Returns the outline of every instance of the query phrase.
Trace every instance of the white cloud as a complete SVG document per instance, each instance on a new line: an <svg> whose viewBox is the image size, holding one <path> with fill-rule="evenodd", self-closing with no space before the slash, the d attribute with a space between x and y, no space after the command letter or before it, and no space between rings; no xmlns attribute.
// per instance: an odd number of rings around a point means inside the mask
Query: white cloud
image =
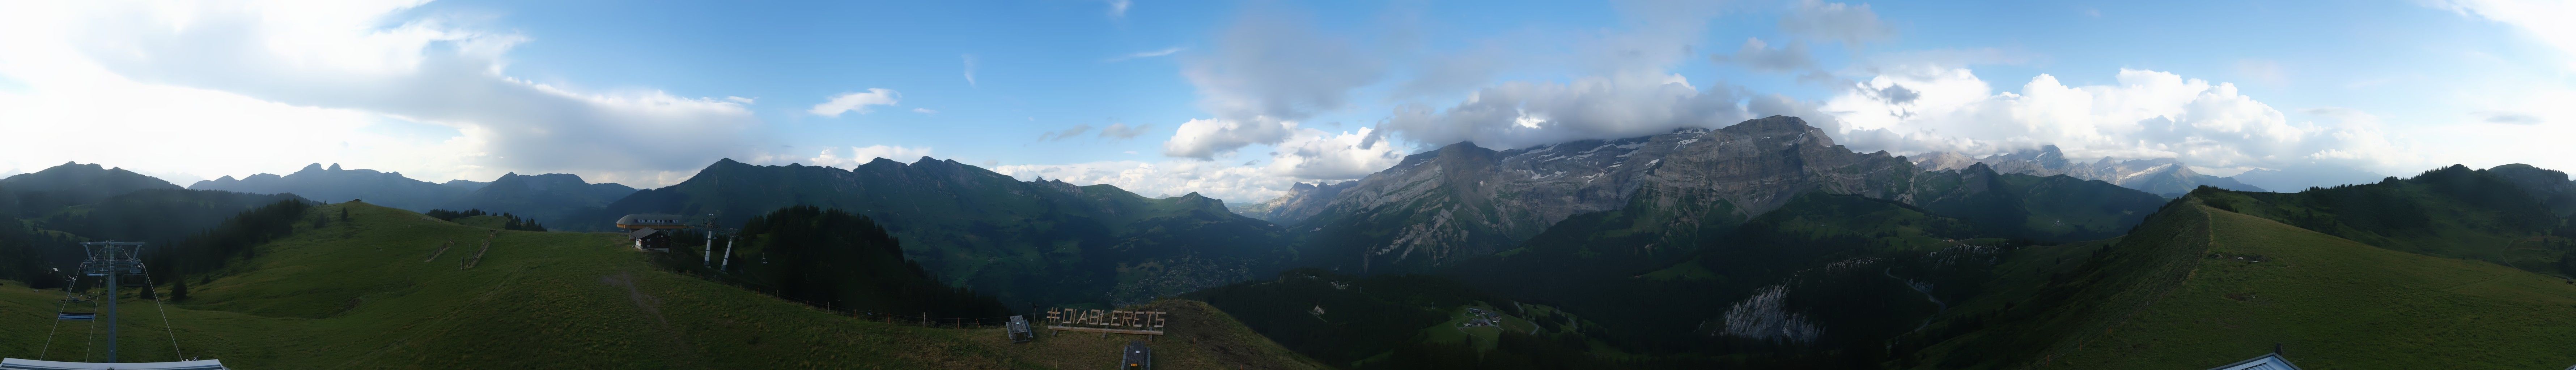
<svg viewBox="0 0 2576 370"><path fill-rule="evenodd" d="M1576 140L1618 138L1658 134L1685 127L1719 128L1753 117L1741 107L1742 92L1717 86L1704 91L1693 87L1678 74L1626 74L1607 77L1585 77L1566 84L1551 83L1512 82L1479 90L1473 98L1439 112L1418 104L1401 107L1377 128L1424 145L1443 145L1469 140L1487 148L1516 148Z"/></svg>
<svg viewBox="0 0 2576 370"><path fill-rule="evenodd" d="M1044 165L1003 165L991 169L1027 182L1041 178L1060 180L1080 185L1109 184L1145 196L1174 196L1195 192L1209 197L1238 202L1267 200L1283 193L1294 182L1288 178L1269 175L1257 167L1239 166L1226 163L1181 159L1156 162L1118 161Z"/></svg>
<svg viewBox="0 0 2576 370"><path fill-rule="evenodd" d="M1103 128L1097 133L1097 137L1116 140L1119 139L1129 139L1141 135L1151 128L1151 124L1143 125L1130 125L1123 123L1114 123Z"/></svg>
<svg viewBox="0 0 2576 370"><path fill-rule="evenodd" d="M750 98L735 96L726 96L724 100L740 104L749 105L755 102L755 98Z"/></svg>
<svg viewBox="0 0 2576 370"><path fill-rule="evenodd" d="M1565 82L1510 81L1481 88L1461 102L1441 110L1422 104L1400 104L1373 134L1433 147L1467 140L1489 148L1513 148L1574 140L1626 137L1663 133L1680 127L1719 127L1751 118L1741 107L1744 94L1737 88L1721 84L1699 89L1671 69L1696 58L1689 45L1698 44L1723 5L1706 2L1676 1L1614 2L1625 28L1579 39L1571 46L1584 73ZM1769 50L1761 45L1749 45L1758 50Z"/></svg>
<svg viewBox="0 0 2576 370"><path fill-rule="evenodd" d="M1078 124L1064 130L1041 133L1038 138L1039 141L1061 140L1067 138L1082 134L1094 128L1087 124Z"/></svg>
<svg viewBox="0 0 2576 370"><path fill-rule="evenodd" d="M1386 67L1379 56L1362 51L1354 42L1338 35L1326 34L1308 23L1302 13L1284 10L1249 11L1219 36L1220 40L1213 53L1183 58L1183 76L1196 86L1201 98L1199 105L1216 117L1186 121L1165 145L1165 155L1204 159L1249 145L1277 143L1288 138L1297 121L1345 105L1351 90L1378 82Z"/></svg>
<svg viewBox="0 0 2576 370"><path fill-rule="evenodd" d="M1242 164L1190 159L1170 159L1158 162L1132 161L1113 161L1069 164L1015 165L992 167L996 171L1024 180L1034 180L1040 177L1061 180L1081 185L1110 184L1146 196L1173 196L1191 192L1235 202L1268 200L1277 197L1296 182L1356 179L1392 166L1405 154L1400 147L1377 142L1371 129L1363 128L1355 132L1332 133L1302 128L1281 142L1269 156Z"/></svg>
<svg viewBox="0 0 2576 370"><path fill-rule="evenodd" d="M1393 166L1399 162L1405 153L1399 151L1398 146L1380 142L1372 128L1362 128L1355 132L1331 133L1310 129L1302 130L1293 138L1278 145L1274 156L1265 170L1270 174L1300 180L1338 180L1357 179Z"/></svg>
<svg viewBox="0 0 2576 370"><path fill-rule="evenodd" d="M837 167L851 167L866 163L878 158L900 161L905 161L928 156L932 153L932 148L928 147L915 148L898 146L874 145L865 147L850 147L848 151L850 155L845 157L838 154L841 150L833 149L825 149L816 156L805 160L811 165ZM766 164L776 164L779 158L766 158L759 162Z"/></svg>
<svg viewBox="0 0 2576 370"><path fill-rule="evenodd" d="M285 171L313 161L341 162L361 167L399 169L424 179L487 178L502 172L575 172L588 178L648 185L745 146L745 131L759 122L735 99L677 97L653 90L587 91L507 76L505 53L529 37L478 28L468 19L416 12L417 1L346 1L321 4L273 2L192 3L188 6L93 2L15 4L0 14L0 78L23 85L0 95L0 106L11 106L0 126L18 133L23 126L51 126L50 140L11 145L34 155L10 157L20 160L68 156L103 159L133 158L125 167L184 168L219 175ZM112 139L128 149L104 154L81 141Z"/></svg>
<svg viewBox="0 0 2576 370"><path fill-rule="evenodd" d="M1191 192L1235 202L1262 201L1281 196L1294 182L1356 179L1394 165L1404 155L1394 145L1369 145L1370 130L1364 128L1356 132L1329 133L1316 130L1302 130L1278 146L1279 152L1251 162L1269 162L1261 166L1189 159L1171 159L1158 162L1122 161L1040 165L1007 165L992 168L997 172L1028 181L1040 178L1057 179L1081 185L1110 184L1145 196L1175 196Z"/></svg>
<svg viewBox="0 0 2576 370"><path fill-rule="evenodd" d="M1108 10L1109 16L1113 18L1123 18L1125 14L1132 5L1132 0L1107 0Z"/></svg>
<svg viewBox="0 0 2576 370"><path fill-rule="evenodd" d="M1895 37L1895 30L1882 22L1867 4L1849 5L1842 3L1827 3L1817 0L1801 0L1780 22L1780 28L1785 32L1806 37L1836 41L1854 45L1885 40Z"/></svg>
<svg viewBox="0 0 2576 370"><path fill-rule="evenodd" d="M2020 92L1996 92L1966 68L1922 68L1879 75L1825 103L1819 110L1835 115L1829 129L1856 140L1837 140L1864 151L1884 149L1903 154L1945 150L1980 155L2054 144L2073 158L2177 158L2218 176L2253 169L2325 164L2401 173L2412 170L2388 170L2420 165L2423 159L2408 156L2402 145L2391 141L2374 117L2349 110L2317 110L2335 120L2294 122L2275 108L2239 93L2233 84L2185 78L2168 72L2122 69L2113 85L2066 86L2052 75L2039 75L2022 86ZM1870 91L1901 87L1917 93L1917 98L1901 103Z"/></svg>
<svg viewBox="0 0 2576 370"><path fill-rule="evenodd" d="M1108 62L1115 62L1133 59L1159 57L1171 55L1184 50L1184 48L1178 47L1174 47L1165 49L1132 53L1110 58L1103 61Z"/></svg>
<svg viewBox="0 0 2576 370"><path fill-rule="evenodd" d="M960 54L963 63L962 74L964 78L970 83L970 86L978 86L975 73L977 68L978 60L976 56L972 54Z"/></svg>
<svg viewBox="0 0 2576 370"><path fill-rule="evenodd" d="M938 111L925 108L915 108L911 110L916 113L929 114L934 114L941 113Z"/></svg>
<svg viewBox="0 0 2576 370"><path fill-rule="evenodd" d="M2286 69L2281 66L2277 61L2261 59L2244 59L2236 62L2234 69L2237 74L2247 79L2274 85L2284 84L2288 81Z"/></svg>
<svg viewBox="0 0 2576 370"><path fill-rule="evenodd" d="M890 106L898 104L899 93L893 90L881 88L870 88L865 92L843 93L829 98L826 102L815 105L807 111L813 114L831 117L836 117L845 112L855 111L861 114L871 113L869 105L886 105Z"/></svg>
<svg viewBox="0 0 2576 370"><path fill-rule="evenodd" d="M1778 48L1772 48L1765 42L1757 38L1748 38L1741 48L1733 55L1711 55L1712 61L1740 65L1753 70L1767 72L1793 72L1814 69L1817 62L1810 56L1803 43L1792 42Z"/></svg>
<svg viewBox="0 0 2576 370"><path fill-rule="evenodd" d="M1226 119L1194 119L1180 125L1171 138L1164 144L1164 153L1169 156L1202 159L1211 159L1217 154L1231 152L1245 146L1276 143L1286 139L1296 128L1295 122L1277 120L1266 117L1256 117L1249 121Z"/></svg>
<svg viewBox="0 0 2576 370"><path fill-rule="evenodd" d="M2566 22L2572 16L2576 16L2576 2L2544 0L2435 0L2428 2L2433 6L2456 12L2466 16L2474 16L2514 26L2529 32L2532 36L2557 49L2563 57L2576 57L2576 23ZM2572 58L2567 68L2576 69L2576 58Z"/></svg>

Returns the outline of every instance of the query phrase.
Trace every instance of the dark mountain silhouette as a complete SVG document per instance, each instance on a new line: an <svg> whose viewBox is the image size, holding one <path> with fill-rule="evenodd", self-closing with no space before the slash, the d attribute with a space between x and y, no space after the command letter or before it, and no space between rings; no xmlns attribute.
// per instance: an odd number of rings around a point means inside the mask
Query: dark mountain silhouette
<svg viewBox="0 0 2576 370"><path fill-rule="evenodd" d="M0 188L5 188L15 195L13 208L19 210L21 216L38 216L61 207L99 202L113 196L149 189L181 189L166 181L119 168L105 168L98 164L68 163L35 172L15 175L0 180Z"/></svg>
<svg viewBox="0 0 2576 370"><path fill-rule="evenodd" d="M365 200L369 203L417 211L424 211L436 208L466 193L466 190L408 178L397 172L383 172L365 169L344 170L337 163L326 167L317 162L285 176L262 173L239 179L228 176L194 183L188 188L199 190L221 190L260 194L292 193L306 198L330 202L343 202L355 199Z"/></svg>
<svg viewBox="0 0 2576 370"><path fill-rule="evenodd" d="M711 219L729 227L743 224L751 217L789 206L806 205L842 210L876 219L904 244L905 254L946 283L996 295L1007 304L1132 303L1269 274L1294 256L1276 225L1227 212L1221 201L1194 194L1153 200L1109 185L1075 186L1058 180L1022 181L974 166L924 157L911 165L881 158L852 169L801 165L757 166L725 159L716 162L686 181L667 187L639 191L573 222L548 222L549 227L561 229L606 228L620 215L648 213L681 214L699 223ZM695 247L674 249L678 253L698 253Z"/></svg>
<svg viewBox="0 0 2576 370"><path fill-rule="evenodd" d="M563 174L520 175L510 172L447 203L445 209L478 209L494 213L510 213L544 222L556 222L584 212L592 212L612 202L634 193L637 189L614 183L589 184L577 175Z"/></svg>

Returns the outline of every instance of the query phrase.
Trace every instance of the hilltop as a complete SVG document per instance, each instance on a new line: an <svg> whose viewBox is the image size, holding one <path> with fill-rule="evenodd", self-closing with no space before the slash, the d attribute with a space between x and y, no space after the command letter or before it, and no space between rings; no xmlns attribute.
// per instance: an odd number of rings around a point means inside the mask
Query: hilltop
<svg viewBox="0 0 2576 370"><path fill-rule="evenodd" d="M1900 367L1934 369L2029 368L2139 369L2221 365L2270 351L2274 343L2282 343L2296 362L2308 368L2552 368L2576 361L2576 343L2562 340L2576 335L2576 283L2481 260L2456 259L2389 249L2226 209L2250 194L2205 188L2175 201L2122 240L2026 249L1998 269L1992 288L1998 293L1963 302L1911 338L1938 341L1917 355L1896 362Z"/></svg>
<svg viewBox="0 0 2576 370"><path fill-rule="evenodd" d="M926 328L861 320L747 290L658 270L616 234L509 231L461 225L394 208L354 202L319 206L307 213L352 216L318 228L299 224L292 235L258 247L256 257L189 278L191 298L165 307L181 354L173 352L151 301L125 296L121 343L125 361L151 361L193 357L218 358L238 368L538 368L561 367L636 368L874 368L1037 369L1074 367L1085 350L1109 355L1116 346L1077 340L1040 341L1042 346L1006 344L997 329ZM1193 325L1180 336L1196 335L1224 348L1182 347L1180 338L1164 338L1156 348L1174 361L1202 361L1228 368L1251 364L1298 363L1295 356L1267 341L1232 333L1249 332L1221 315L1202 315L1174 321ZM0 356L78 361L84 329L66 326L45 343L55 322L35 313L0 320ZM56 311L63 294L58 290L29 290L12 282L0 292L0 311L28 313ZM170 281L155 281L167 293Z"/></svg>
<svg viewBox="0 0 2576 370"><path fill-rule="evenodd" d="M1110 185L1077 186L1058 180L1021 181L993 171L953 161L923 157L909 164L881 158L852 168L798 165L762 166L721 159L679 184L636 192L577 222L549 222L550 227L573 229L606 227L621 215L642 213L687 215L693 223L712 219L723 225L742 225L752 217L785 207L802 205L842 210L876 219L904 244L904 255L949 285L965 286L995 296L1007 305L1088 303L1111 306L1138 303L1275 272L1296 255L1279 226L1229 212L1220 201L1193 193L1171 198L1147 198Z"/></svg>

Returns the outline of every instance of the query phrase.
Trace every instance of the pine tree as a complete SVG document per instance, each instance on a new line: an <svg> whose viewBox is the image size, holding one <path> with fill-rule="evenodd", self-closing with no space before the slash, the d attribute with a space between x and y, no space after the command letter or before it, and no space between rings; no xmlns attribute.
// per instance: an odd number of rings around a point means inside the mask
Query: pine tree
<svg viewBox="0 0 2576 370"><path fill-rule="evenodd" d="M187 299L188 293L186 279L183 277L174 282L173 290L170 294L171 299L174 301Z"/></svg>
<svg viewBox="0 0 2576 370"><path fill-rule="evenodd" d="M347 208L343 207L340 211L340 219L343 221L348 221L352 219Z"/></svg>

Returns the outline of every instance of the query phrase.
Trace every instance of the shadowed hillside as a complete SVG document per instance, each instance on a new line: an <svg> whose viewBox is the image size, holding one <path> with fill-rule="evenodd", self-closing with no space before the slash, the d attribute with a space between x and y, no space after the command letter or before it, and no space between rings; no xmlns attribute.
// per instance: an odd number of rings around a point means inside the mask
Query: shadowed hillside
<svg viewBox="0 0 2576 370"><path fill-rule="evenodd" d="M165 307L182 354L173 352L153 304L126 292L120 342L126 362L217 357L237 368L867 368L1046 369L1063 360L981 338L1001 336L992 330L924 328L859 320L750 291L658 270L616 234L502 231L456 224L401 210L358 202L316 207L308 214L352 215L319 228L299 223L291 236L258 247L257 256L222 270L188 277L190 298ZM0 292L0 311L22 313L0 320L0 357L80 360L84 329L66 325L48 346L49 312L59 310L62 291L30 291L12 282ZM1296 361L1265 341L1245 341L1238 336L1229 350L1263 355L1247 358L1166 345L1161 348L1180 358L1209 358L1221 368ZM1231 321L1203 320L1192 324L1226 328ZM1061 350L1080 353L1084 345L1067 341ZM165 293L174 277L155 276ZM1113 354L1117 347L1103 344L1093 351Z"/></svg>
<svg viewBox="0 0 2576 370"><path fill-rule="evenodd" d="M1953 369L2000 368L2141 369L2221 365L2269 351L2273 343L2283 343L2295 361L2307 368L2368 369L2465 368L2553 368L2576 362L2576 343L2559 339L2576 335L2576 283L2483 261L2444 258L2391 250L2211 206L2211 199L2243 199L2244 193L2206 189L2180 199L2118 243L2063 246L2019 256L1996 280L2002 292L1966 302L1923 333L1938 344L1897 363L1903 367Z"/></svg>

